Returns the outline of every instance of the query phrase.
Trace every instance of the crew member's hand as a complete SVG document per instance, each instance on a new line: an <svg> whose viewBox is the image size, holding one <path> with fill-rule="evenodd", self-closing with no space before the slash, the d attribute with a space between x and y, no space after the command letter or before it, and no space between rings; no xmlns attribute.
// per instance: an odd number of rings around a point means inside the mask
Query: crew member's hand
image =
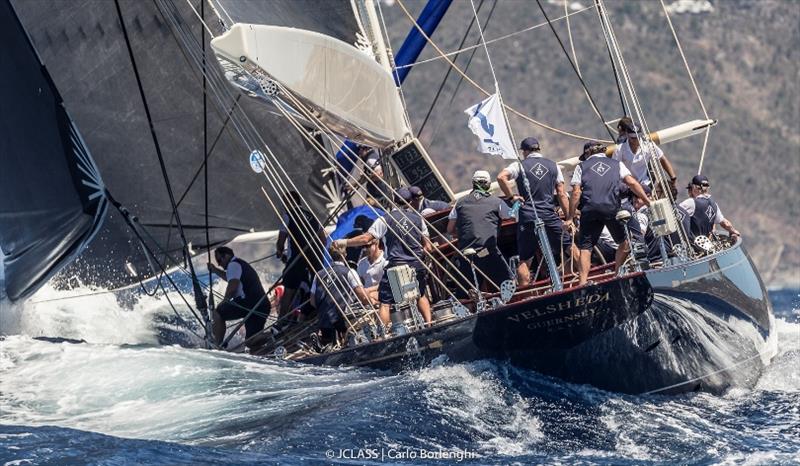
<svg viewBox="0 0 800 466"><path fill-rule="evenodd" d="M208 262L207 265L209 271L216 274L219 274L220 269L212 263Z"/></svg>
<svg viewBox="0 0 800 466"><path fill-rule="evenodd" d="M736 239L742 236L740 234L737 229L736 231L735 228L730 234L731 238L735 240Z"/></svg>
<svg viewBox="0 0 800 466"><path fill-rule="evenodd" d="M346 248L347 246L347 239L338 239L333 241L333 245L336 247L341 248Z"/></svg>
<svg viewBox="0 0 800 466"><path fill-rule="evenodd" d="M572 220L570 219L568 220L564 220L563 224L563 228L569 232L573 232L572 231L574 228L574 224Z"/></svg>
<svg viewBox="0 0 800 466"><path fill-rule="evenodd" d="M677 177L671 177L670 180L670 190L674 199L677 198L678 194L677 181Z"/></svg>
<svg viewBox="0 0 800 466"><path fill-rule="evenodd" d="M524 203L524 199L522 196L518 195L513 195L511 198L512 202L518 201L522 203Z"/></svg>

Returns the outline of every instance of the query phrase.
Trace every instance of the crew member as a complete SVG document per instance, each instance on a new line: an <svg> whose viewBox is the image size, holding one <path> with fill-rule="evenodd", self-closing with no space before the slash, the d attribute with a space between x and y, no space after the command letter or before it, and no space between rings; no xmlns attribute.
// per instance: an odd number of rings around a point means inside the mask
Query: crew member
<svg viewBox="0 0 800 466"><path fill-rule="evenodd" d="M224 341L226 326L225 321L246 318L244 325L246 332L246 344L252 349L254 343L251 338L263 329L271 307L256 271L245 261L236 257L231 249L223 246L217 248L214 252L215 259L220 268L209 262L208 266L209 270L227 282L224 298L213 311L213 321L212 328L215 341L218 345Z"/></svg>
<svg viewBox="0 0 800 466"><path fill-rule="evenodd" d="M284 317L289 311L296 294L302 283L311 281L309 274L321 268L322 264L321 260L326 242L326 234L323 227L314 215L302 205L302 199L296 191L291 191L282 198L287 209L283 217L283 225L279 232L276 245L277 256L286 263L282 280L285 289L280 304L278 319ZM289 247L287 252L285 247L287 239Z"/></svg>
<svg viewBox="0 0 800 466"><path fill-rule="evenodd" d="M657 160L668 176L673 190L673 195L677 193L676 185L677 177L676 173L671 164L660 148L652 142L647 144L647 148L640 143L639 134L640 130L638 126L633 123L631 127L626 124L621 127L627 130L626 140L610 150L610 157L623 163L640 185L653 187L649 170L648 163L651 160Z"/></svg>
<svg viewBox="0 0 800 466"><path fill-rule="evenodd" d="M425 294L427 287L427 271L422 262L425 252L432 250L427 227L422 218L415 210L403 207L411 201L411 194L407 188L399 188L395 194L395 206L389 213L378 219L373 223L368 232L354 238L336 240L341 246L362 246L379 239L385 238L386 244L387 264L378 289L378 296L380 304L379 314L384 324L390 324L390 307L394 302L388 278L388 269L401 265L408 265L415 269L420 295L417 306L425 321L431 323L431 313L430 304Z"/></svg>
<svg viewBox="0 0 800 466"><path fill-rule="evenodd" d="M724 217L717 204L709 194L710 184L708 178L703 175L695 175L687 187L690 197L679 204L686 212L690 218L690 229L689 233L690 239L693 243L695 237L700 235L707 236L713 232L714 225L718 224L723 228L728 231L734 241L741 235L734 227L731 222Z"/></svg>
<svg viewBox="0 0 800 466"><path fill-rule="evenodd" d="M469 247L477 251L471 259L475 266L484 274L477 274L480 288L490 292L498 292L503 281L509 279L508 267L498 248L497 240L501 219L512 217L505 202L490 193L490 174L482 169L473 173L472 182L473 188L471 192L458 200L448 216L447 232L457 240L457 246L462 252ZM462 260L462 274L469 279L472 277L469 262ZM485 274L495 286L487 283Z"/></svg>
<svg viewBox="0 0 800 466"><path fill-rule="evenodd" d="M424 197L422 190L416 186L409 186L409 190L412 196L412 205L420 214L424 216L435 212L444 210L449 208L450 204L444 201L428 199Z"/></svg>
<svg viewBox="0 0 800 466"><path fill-rule="evenodd" d="M318 273L311 286L311 303L317 310L321 337L320 342L323 346L336 341L338 336L342 336L348 331L342 312L349 306L361 304L367 307L371 304L361 281L356 272L346 264L344 250L334 242L327 250L333 262Z"/></svg>
<svg viewBox="0 0 800 466"><path fill-rule="evenodd" d="M371 300L378 303L378 286L383 275L384 270L388 261L385 256L383 242L380 240L376 240L369 243L363 250L367 254L361 258L357 265L357 272Z"/></svg>
<svg viewBox="0 0 800 466"><path fill-rule="evenodd" d="M642 188L625 165L615 159L604 158L602 151L591 155L576 167L571 183L573 187L568 219L575 219L576 211L580 209L581 215L578 240L580 252L579 263L579 285L587 283L591 259L591 251L597 243L604 226L607 227L615 242L619 244L615 257L616 268L619 269L629 253L629 246L623 227L615 218L621 204L619 190L620 181L627 185L648 207L650 202ZM596 150L600 150L598 145Z"/></svg>
<svg viewBox="0 0 800 466"><path fill-rule="evenodd" d="M500 188L506 196L513 200L522 202L517 223L517 247L520 260L517 273L519 286L526 286L530 281L530 266L533 258L540 248L535 231L535 220L537 215L544 223L549 243L556 261L560 263L563 226L571 227L571 221L563 223L556 214L554 199L554 193L563 211L568 212L568 199L564 190L564 180L562 172L556 163L542 156L539 142L536 138L528 137L521 142L520 148L523 160L509 165L498 174L497 179ZM521 194L513 195L511 187L511 181L516 181L517 191ZM525 176L529 184L530 192L525 188Z"/></svg>

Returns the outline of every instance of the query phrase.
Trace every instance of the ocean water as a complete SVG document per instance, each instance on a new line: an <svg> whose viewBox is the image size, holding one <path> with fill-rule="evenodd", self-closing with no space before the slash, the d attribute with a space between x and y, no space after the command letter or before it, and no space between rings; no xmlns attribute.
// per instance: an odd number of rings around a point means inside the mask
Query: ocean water
<svg viewBox="0 0 800 466"><path fill-rule="evenodd" d="M522 464L800 464L800 300L797 290L776 290L771 293L777 317L778 354L753 390L734 389L721 396L699 393L676 396L629 396L567 383L494 361L439 365L391 376L370 370L309 367L192 348L198 338L184 330L166 302L148 297L122 307L111 293L80 297L87 290L59 291L45 289L26 305L1 310L0 327L7 336L0 338L0 465L50 464L189 464ZM38 336L71 338L75 341L33 339Z"/></svg>

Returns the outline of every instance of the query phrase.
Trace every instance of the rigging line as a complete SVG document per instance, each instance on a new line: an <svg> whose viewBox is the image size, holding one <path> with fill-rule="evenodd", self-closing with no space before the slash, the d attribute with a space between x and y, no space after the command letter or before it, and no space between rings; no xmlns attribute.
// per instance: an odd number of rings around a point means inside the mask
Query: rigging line
<svg viewBox="0 0 800 466"><path fill-rule="evenodd" d="M550 20L546 12L541 3L541 0L536 0L538 6L548 23L553 34L557 40L563 52L580 82L590 102L601 122L601 123L608 133L612 142L616 137L608 127L605 122L606 120L603 116L589 90L587 85L565 47L553 24Z"/></svg>
<svg viewBox="0 0 800 466"><path fill-rule="evenodd" d="M572 54L573 59L575 63L575 67L579 76L583 77L582 76L576 52L574 47L574 43L572 35L571 25L568 17L566 23L570 47ZM602 119L602 117L599 113L598 109L594 105L585 89L584 88L584 93L588 100L592 109L597 116ZM568 4L570 0L564 0L564 9L566 13L568 10Z"/></svg>
<svg viewBox="0 0 800 466"><path fill-rule="evenodd" d="M367 181L382 193L388 199L390 204L397 209L400 210L406 219L410 219L402 207L390 199L393 193L388 193L372 180L368 178ZM317 122L312 113L308 109L304 108L303 104L293 96L289 94L287 90L282 88L283 92L287 94L290 99L294 99L293 103L298 106L302 112L308 112L307 118L319 127L320 124L324 125L324 123ZM431 273L432 277L446 289L446 285L441 280L436 277L431 268L424 264L423 257L419 257L416 253L414 253L406 242L401 239L401 243L409 249L416 259L421 261L426 269ZM438 253L446 263L454 267L454 269L465 281L465 283L470 283L470 280L456 267L454 265L438 248L434 248L434 251ZM451 273L442 267L443 272L450 277L461 290L468 294L468 292ZM348 180L352 175L347 176L344 180L353 191L357 191L356 187ZM425 224L430 226L435 231L439 232L423 216L422 220ZM481 271L479 269L479 273L495 286L497 286L494 282ZM438 261L432 253L423 252L423 256L429 256L438 263ZM300 130L299 124L291 118L287 111L286 116ZM421 231L412 222L412 226L417 232L421 233ZM366 203L366 197L359 192L358 194ZM456 248L453 249L463 257L464 257L462 252ZM400 238L393 229L389 228L394 234ZM332 139L328 133L323 133L328 137ZM370 207L376 214L374 207L370 206ZM469 286L473 288L475 287L470 284ZM333 164L329 160L328 164ZM326 130L330 131L327 127ZM449 294L453 297L452 293ZM333 165L331 165L334 169Z"/></svg>
<svg viewBox="0 0 800 466"><path fill-rule="evenodd" d="M272 152L270 147L265 143L256 130L246 113L243 113L243 117L246 122L249 123L249 127L247 126L240 128L238 124L234 118L234 126L240 134L244 141L249 144L248 138L245 134L248 130L252 131L253 137L259 139L262 145L266 148L268 153L275 159L277 166L282 169L292 185L293 185L293 181L286 174L282 167L275 156ZM278 177L277 172L274 176L276 180L270 180L270 175L272 170L274 170L273 165L269 163L268 167L271 170L264 170L264 176L272 183L273 187L278 186L276 191L282 189L286 191L285 184L281 182L280 177ZM176 22L174 18L170 17L169 19L173 22L173 26L176 28L174 29L178 31L183 35L185 35L179 24L175 24ZM194 50L188 45L189 41L184 38L184 44L191 53ZM228 91L226 90L228 89L223 82L222 87L222 92ZM211 90L215 90L215 93L218 92L217 85L213 85ZM213 74L210 75L214 78L222 80L223 79ZM306 227L300 222L299 222L301 227ZM244 128L245 133L241 133ZM273 203L273 208L277 211ZM305 232L300 232L305 235ZM297 189L295 185L295 190ZM283 199L280 200L283 202Z"/></svg>
<svg viewBox="0 0 800 466"><path fill-rule="evenodd" d="M601 6L598 0L595 0L596 11L597 11L604 37L606 48L613 72L622 110L622 114L626 116L628 115L628 107L626 104L625 97L618 72L616 63L612 54L611 47L605 22L605 17L601 12Z"/></svg>
<svg viewBox="0 0 800 466"><path fill-rule="evenodd" d="M697 174L701 174L702 172L707 145L709 138L711 126L709 126L706 128L704 140L702 148L700 160Z"/></svg>
<svg viewBox="0 0 800 466"><path fill-rule="evenodd" d="M206 48L205 34L207 27L204 20L205 12L204 6L205 0L200 0L200 21L205 28L201 28L201 41L203 54L202 81L203 107L203 163L202 161L204 180L204 221L207 256L207 262L210 264L212 260L210 244L209 219L209 193L208 166L207 162L209 155L208 138L207 85L206 71L207 67L206 56L205 52ZM214 294L209 292L207 307L213 311L214 307ZM209 267L208 274L208 280L209 284L213 283L213 275ZM195 13L197 13L190 0L186 1ZM220 136L225 127L225 123L220 130ZM210 37L214 37L210 30L208 30ZM191 182L186 191L187 194L191 186ZM218 140L219 136L214 143Z"/></svg>
<svg viewBox="0 0 800 466"><path fill-rule="evenodd" d="M200 0L201 5L200 6L200 14L191 2L191 0L185 0L194 13L198 18L200 22L203 27L208 33L211 38L215 38L215 36L209 27L206 23L204 17L205 16L204 12L204 8L205 0ZM202 37L204 43L205 36L203 32Z"/></svg>
<svg viewBox="0 0 800 466"><path fill-rule="evenodd" d="M178 22L179 14L175 9L174 3L171 3L173 8L168 8L163 4L162 16L166 12L170 17L164 16L173 26L173 34L178 33L181 35L180 41L187 50L192 56L195 62L195 64L199 66L200 59L195 54L200 48L192 35L187 33L182 27L182 23ZM222 78L216 75L212 71L211 75L212 90L214 90L215 95L220 102L222 100L219 95L220 92L225 94L228 89L226 86L225 82L220 83L214 83L213 79L223 80ZM310 225L304 225L302 221L309 222L301 215L299 215L304 218L296 218L295 221L301 228L301 234L307 238L311 238L312 242L316 236L316 232L310 232ZM243 127L245 131L250 130L255 136L255 138L261 139L261 143L274 158L274 154L271 153L271 149L266 144L260 136L246 114L244 114L244 118L251 125ZM265 170L264 175L274 188L277 186L287 192L289 190L284 187L286 186L281 187L280 179L276 172L274 176L275 180L270 180L267 171L269 170ZM245 142L249 145L251 144L241 131L234 115L233 118L234 126L240 134ZM314 250L315 258L321 260L319 261L324 262L324 254ZM284 206L289 214L294 216L295 213L284 204ZM304 250L300 250L301 254L308 260L308 258L305 254ZM271 166L265 168L273 169ZM295 190L297 190L296 186L293 185ZM276 208L276 213L280 214ZM257 147L258 143L253 145ZM195 46L191 46L193 42ZM282 198L280 202L284 202ZM292 240L296 242L296 238ZM176 34L176 39L178 39Z"/></svg>
<svg viewBox="0 0 800 466"><path fill-rule="evenodd" d="M327 137L335 142L343 143L340 139L331 136L334 132L322 122L295 97L284 88L280 88L300 110L309 121L316 125L319 130ZM373 186L387 198L392 206L400 210L406 219L410 219L403 209L406 208L399 205L392 200L393 192L387 192L378 184L367 177L367 182ZM296 119L285 112L287 119L308 139L311 144L317 148L318 152L322 154L322 147L316 147L315 141L311 141L303 128ZM456 272L464 279L466 283L470 283L469 278L464 275L459 268L437 248L433 250L438 253L446 263L453 267ZM351 173L344 177L344 180L353 191L357 191L354 185L348 181L348 178L356 179ZM493 286L497 286L486 274L479 270L478 273L489 281ZM422 221L434 231L438 232L432 224L423 217ZM458 283L454 276L447 271L443 269L446 274L457 283ZM461 251L454 247L455 252L462 257L466 259ZM427 253L433 260L438 262L432 253ZM359 192L359 196L366 202L366 197ZM412 224L413 228L418 232L422 232L416 226ZM332 168L336 169L331 161L327 161ZM468 291L461 286L458 286L466 293ZM344 168L336 161L340 169ZM404 246L408 247L407 243L403 242ZM416 259L422 259L415 254ZM372 172L372 168L366 167ZM377 213L373 207L372 211ZM427 269L432 273L432 269Z"/></svg>
<svg viewBox="0 0 800 466"><path fill-rule="evenodd" d="M464 75L459 75L458 81L448 103L447 109L445 110L444 115L449 114L452 109L456 97L464 81ZM476 41L476 47L472 49L470 55L464 68L465 73L469 68L480 45L480 36ZM439 132L445 121L443 117L436 126L430 139L430 146L434 143ZM484 24L484 28L488 26L489 19L493 16L493 11L497 4L497 0L496 0ZM448 67L448 71L453 68Z"/></svg>
<svg viewBox="0 0 800 466"><path fill-rule="evenodd" d="M466 51L475 50L481 47L480 43L475 45L466 47L451 52L443 53L439 56L434 57L418 61L417 62L397 67L399 69L411 67L436 61L440 60L446 57L454 56ZM543 27L548 25L544 22L523 29L515 32L511 33L492 39L486 41L486 44L491 44ZM552 21L556 22L564 19L570 16L576 15L590 9L595 7L589 6L563 16L555 18Z"/></svg>
<svg viewBox="0 0 800 466"><path fill-rule="evenodd" d="M236 107L242 95L240 94L236 96L234 103L231 106L222 125L210 147L206 150L204 159L200 166L198 167L189 183L177 201L177 205L180 206L199 177L200 175L205 169L209 159L214 153L216 146L223 135L232 114ZM207 80L204 75L204 102L207 96L205 86ZM204 120L205 122L207 113L204 110ZM207 140L204 139L204 147Z"/></svg>
<svg viewBox="0 0 800 466"><path fill-rule="evenodd" d="M416 259L423 263L423 267L431 273L432 278L441 284L445 289L447 288L442 281L438 279L433 272L433 270L424 263L423 257L418 256L417 254L413 252L407 242L401 239L399 235L396 234L396 229L392 228L387 224L388 229L399 238L401 242L412 254ZM377 184L368 178L367 181L377 188L380 192L386 196L392 206L400 210L406 219L411 219L398 204L391 200L392 193L387 193ZM347 179L353 177L353 174L348 176L344 178L345 183L351 188L353 192L358 192L359 197L360 197L365 201L365 205L370 205L366 203L366 196L357 191L359 190ZM455 284L463 291L468 294L467 290L456 280L454 276L445 269L443 267L443 270L450 278L454 280ZM295 119L291 118L287 112L286 114L288 119L294 124L298 131L302 131L302 127ZM466 283L469 283L469 279L456 267L454 269L463 279L464 277ZM441 255L442 255L446 262L448 262L452 267L452 263L440 250L439 252L437 247L433 249ZM416 230L421 233L421 231L412 222L412 227ZM423 221L433 229L433 226L423 218ZM309 114L310 117L312 117L312 122L318 125L317 121L313 120L313 115ZM430 257L436 261L432 253L427 253ZM377 212L374 207L370 206L371 210L377 214ZM308 112L308 110L301 107L301 112L305 111ZM332 139L329 134L325 133L324 134L331 139ZM482 276L487 276L481 271L479 271ZM298 100L296 104L302 106L302 102L301 104ZM462 253L456 249L460 255ZM334 169L333 165L329 162ZM290 98L294 98L291 95ZM452 293L448 293L452 296ZM286 92L285 88L283 91ZM320 150L319 148L316 149Z"/></svg>
<svg viewBox="0 0 800 466"><path fill-rule="evenodd" d="M669 13L663 1L664 0L660 0L661 5L678 49L693 88L699 102L705 118L707 121L709 118L707 111L698 88L695 81L686 57L676 31L671 20ZM702 172L703 165L707 147L707 143L710 135L710 126L708 126L705 132L705 136L701 152L700 162L698 168L698 175Z"/></svg>
<svg viewBox="0 0 800 466"><path fill-rule="evenodd" d="M695 81L681 44L666 7L663 0L659 0L664 12L669 26L683 62L688 75L705 117L707 121L709 118L707 111Z"/></svg>
<svg viewBox="0 0 800 466"><path fill-rule="evenodd" d="M447 67L446 73L440 84L425 116L423 122L416 134L421 135L434 109L444 87L452 71L452 67ZM468 37L472 27L477 18L477 17L473 15L469 24L459 44L459 49L463 47ZM481 0L477 9L479 12L486 0ZM490 16L497 4L497 0L495 0L491 11ZM457 61L459 54L456 54L452 60Z"/></svg>
<svg viewBox="0 0 800 466"><path fill-rule="evenodd" d="M151 134L158 158L162 173L181 238L185 249L188 249L187 242L182 226L163 157L154 126L142 84L141 79L135 59L125 23L120 9L119 0L115 0L115 5L131 63L150 129ZM184 256L187 260L192 276L193 285L195 290L195 298L198 309L204 314L207 322L208 318L205 309L206 305L205 298L199 288L199 284L187 250L184 250Z"/></svg>
<svg viewBox="0 0 800 466"><path fill-rule="evenodd" d="M640 125L645 129L644 134L644 151L653 151L652 142L649 138L650 131L642 109L626 63L619 44L617 41L615 33L603 0L596 0L600 7L598 10L605 20L613 50L616 57L628 92L630 96L632 109L635 113ZM653 169L657 182L666 198L672 200L672 194L660 169L660 164L654 160L648 160L648 167ZM681 242L690 258L694 258L695 254L694 250L688 238L688 234L679 222L678 231ZM673 212L677 215L676 207L672 201L672 206Z"/></svg>
<svg viewBox="0 0 800 466"><path fill-rule="evenodd" d="M109 201L119 212L136 237L140 244L149 256L151 256L162 272L166 272L165 268L155 255L150 247L146 243L137 228L135 217L131 216L130 212L115 199L107 189L106 196ZM172 278L167 272L162 275L167 279L198 321L201 326L205 327L205 323L195 311L183 295L179 288Z"/></svg>
<svg viewBox="0 0 800 466"><path fill-rule="evenodd" d="M445 56L442 50L425 32L406 8L402 0L397 0L397 4L414 26L426 40L437 52L440 56L475 88L488 97L490 93L462 71L449 57ZM503 103L505 109L513 113L524 120L534 125L562 135L585 141L595 141L607 143L612 143L613 141L580 135L559 129L536 120Z"/></svg>
<svg viewBox="0 0 800 466"><path fill-rule="evenodd" d="M388 36L388 29L386 26L380 0L376 4L382 27L380 29L379 33L382 35L386 54L389 62L389 66L392 70L393 76L398 84L397 88L402 102L402 107L405 120L408 129L412 136L414 134L409 114L402 83L397 77L397 72L394 66L394 59L393 52L391 48L391 43Z"/></svg>

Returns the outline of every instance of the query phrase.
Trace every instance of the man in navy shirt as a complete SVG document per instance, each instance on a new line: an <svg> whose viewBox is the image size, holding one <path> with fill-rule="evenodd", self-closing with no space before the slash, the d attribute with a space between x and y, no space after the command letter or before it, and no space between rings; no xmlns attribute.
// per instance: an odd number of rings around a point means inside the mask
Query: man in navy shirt
<svg viewBox="0 0 800 466"><path fill-rule="evenodd" d="M623 227L615 218L621 207L620 190L620 182L624 183L648 207L650 202L641 186L622 162L606 157L598 145L597 149L590 151L587 158L576 167L571 182L573 188L569 211L568 220L575 218L578 209L581 213L578 241L579 254L579 285L585 284L588 279L592 250L599 240L604 227L608 229L614 241L619 244L615 258L617 271L627 257L629 250L629 244Z"/></svg>

